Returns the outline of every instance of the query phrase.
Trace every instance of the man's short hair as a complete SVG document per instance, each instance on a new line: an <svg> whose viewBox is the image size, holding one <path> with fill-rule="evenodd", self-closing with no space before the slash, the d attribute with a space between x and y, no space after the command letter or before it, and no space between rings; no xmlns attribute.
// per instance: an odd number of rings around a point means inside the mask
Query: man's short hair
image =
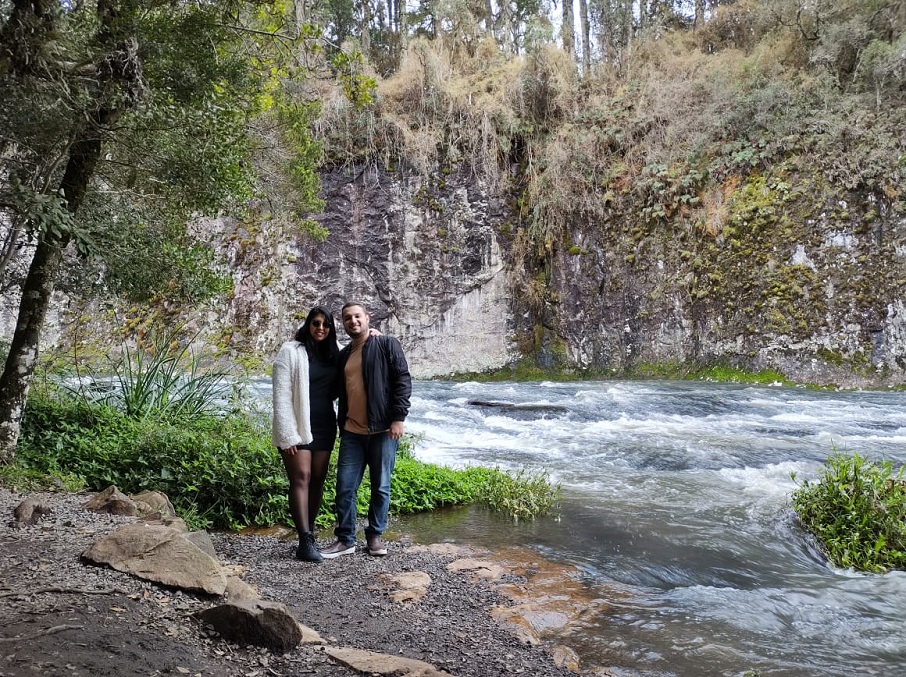
<svg viewBox="0 0 906 677"><path fill-rule="evenodd" d="M361 307L365 314L368 314L367 306L363 303L358 301L351 301L346 303L342 306L340 314L342 318L346 309L355 306Z"/></svg>

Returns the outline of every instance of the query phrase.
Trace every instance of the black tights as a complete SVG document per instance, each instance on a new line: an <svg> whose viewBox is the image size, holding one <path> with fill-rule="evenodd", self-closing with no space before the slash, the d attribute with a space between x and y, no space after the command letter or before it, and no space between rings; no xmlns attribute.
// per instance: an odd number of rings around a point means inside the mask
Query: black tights
<svg viewBox="0 0 906 677"><path fill-rule="evenodd" d="M300 537L305 533L314 532L314 524L322 502L323 490L329 463L330 451L312 451L300 449L293 454L286 452L281 453L289 482L289 509L295 527Z"/></svg>

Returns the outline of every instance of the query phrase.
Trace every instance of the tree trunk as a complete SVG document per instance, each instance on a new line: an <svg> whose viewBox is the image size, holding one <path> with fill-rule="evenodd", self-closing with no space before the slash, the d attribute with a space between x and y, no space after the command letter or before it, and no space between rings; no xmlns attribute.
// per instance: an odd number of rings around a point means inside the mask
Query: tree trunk
<svg viewBox="0 0 906 677"><path fill-rule="evenodd" d="M371 40L370 32L372 20L372 13L370 0L365 0L362 4L362 22L360 28L360 37L361 51L363 55L367 60L371 61Z"/></svg>
<svg viewBox="0 0 906 677"><path fill-rule="evenodd" d="M71 237L69 233L53 235L48 230L40 238L23 287L16 327L0 382L0 464L8 464L13 460L31 379L37 362L40 337L64 251ZM75 214L83 202L102 152L102 134L119 120L127 108L135 104L142 94L143 84L137 53L138 47L134 38L123 42L104 59L108 77L117 81L126 97L117 97L118 107L106 108L103 102L108 95L105 87L101 87L98 96L98 108L90 115L78 137L71 147L65 171L59 189L70 213Z"/></svg>
<svg viewBox="0 0 906 677"><path fill-rule="evenodd" d="M573 4L573 0L561 0L562 4L562 22L561 33L563 50L568 54L575 59L574 19Z"/></svg>
<svg viewBox="0 0 906 677"><path fill-rule="evenodd" d="M66 239L47 236L38 243L22 292L16 327L7 358L4 371L0 379L0 464L8 464L13 460L22 418L30 384L38 356L38 344L64 249L67 243Z"/></svg>
<svg viewBox="0 0 906 677"><path fill-rule="evenodd" d="M591 71L591 53L590 30L589 12L587 0L579 0L579 20L581 32L581 45L582 53L583 75L588 76Z"/></svg>
<svg viewBox="0 0 906 677"><path fill-rule="evenodd" d="M406 1L404 0L397 0L397 17L399 42L401 54L404 54L408 45L408 23Z"/></svg>
<svg viewBox="0 0 906 677"><path fill-rule="evenodd" d="M695 0L694 29L699 29L704 25L705 15L705 0Z"/></svg>

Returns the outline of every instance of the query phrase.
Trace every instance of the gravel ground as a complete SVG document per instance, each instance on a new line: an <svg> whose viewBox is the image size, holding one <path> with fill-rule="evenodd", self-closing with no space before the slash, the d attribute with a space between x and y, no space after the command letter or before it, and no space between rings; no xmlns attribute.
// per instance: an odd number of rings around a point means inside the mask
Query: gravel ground
<svg viewBox="0 0 906 677"><path fill-rule="evenodd" d="M27 496L0 490L0 677L27 675L101 676L206 675L254 677L310 674L341 677L362 674L335 662L316 645L303 645L283 655L226 642L191 618L194 612L221 602L219 598L176 591L105 568L82 564L79 556L96 538L133 519L86 512L81 507L88 494L30 494L53 509L38 524L18 529L10 527L14 508ZM446 565L461 555L432 553L400 541L391 543L388 557L370 558L360 545L356 553L319 564L299 563L292 558L293 544L273 537L211 534L223 565L244 568L244 580L257 588L262 598L284 603L299 621L317 631L330 645L370 650L421 660L459 677L492 677L499 675L567 676L574 674L555 665L543 648L523 642L488 615L492 607L509 603L485 583L472 581L467 574L447 572ZM381 574L419 571L431 576L427 595L415 603L393 603L379 580Z"/></svg>

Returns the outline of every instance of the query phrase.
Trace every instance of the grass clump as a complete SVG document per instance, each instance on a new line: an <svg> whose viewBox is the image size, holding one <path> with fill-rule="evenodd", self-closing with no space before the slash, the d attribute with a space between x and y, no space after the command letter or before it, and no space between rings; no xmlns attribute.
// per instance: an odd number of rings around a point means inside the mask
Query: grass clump
<svg viewBox="0 0 906 677"><path fill-rule="evenodd" d="M502 471L496 468L491 470L481 469L483 477L480 486L479 500L493 510L507 514L517 522L521 519L533 519L537 516L549 514L558 504L560 496L560 486L551 484L547 471L535 471L521 469L513 473Z"/></svg>
<svg viewBox="0 0 906 677"><path fill-rule="evenodd" d="M804 527L817 538L831 562L838 566L869 572L884 572L894 569L906 569L906 482L903 477L904 467L896 471L890 461L872 462L856 454L849 456L837 454L829 458L820 472L819 481L812 483L806 481L793 493L793 506Z"/></svg>
<svg viewBox="0 0 906 677"><path fill-rule="evenodd" d="M196 416L185 420L169 420L158 417L135 419L106 404L87 401L66 393L38 390L29 397L17 452L18 462L33 471L54 476L69 475L81 478L86 489L98 491L112 484L128 494L146 489L157 489L167 494L180 514L188 518L194 527L236 527L250 525L266 525L286 521L285 476L280 460L260 422L240 412L221 415Z"/></svg>
<svg viewBox="0 0 906 677"><path fill-rule="evenodd" d="M792 387L795 383L787 379L783 373L772 369L765 369L755 372L724 365L718 365L698 370L691 375L692 379L717 382L765 385L772 385L776 383Z"/></svg>

